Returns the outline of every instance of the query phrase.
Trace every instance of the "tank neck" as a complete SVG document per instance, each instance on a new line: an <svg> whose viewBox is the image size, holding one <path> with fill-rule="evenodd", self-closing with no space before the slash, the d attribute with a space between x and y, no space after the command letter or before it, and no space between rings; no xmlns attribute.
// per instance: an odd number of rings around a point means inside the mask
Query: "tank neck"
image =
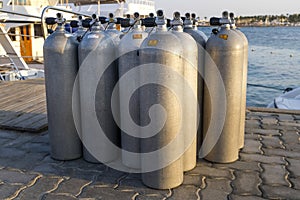
<svg viewBox="0 0 300 200"><path fill-rule="evenodd" d="M225 24L221 26L221 30L230 30L230 25L229 24Z"/></svg>
<svg viewBox="0 0 300 200"><path fill-rule="evenodd" d="M167 32L168 30L166 25L157 25L157 27L156 31L161 32Z"/></svg>
<svg viewBox="0 0 300 200"><path fill-rule="evenodd" d="M116 30L116 24L112 23L110 23L107 28L107 30Z"/></svg>
<svg viewBox="0 0 300 200"><path fill-rule="evenodd" d="M178 32L183 32L183 29L181 25L177 25L173 27L173 31Z"/></svg>
<svg viewBox="0 0 300 200"><path fill-rule="evenodd" d="M102 30L103 30L102 25L101 26L99 22L95 22L97 23L93 26L92 27L91 31L94 32L98 32Z"/></svg>
<svg viewBox="0 0 300 200"><path fill-rule="evenodd" d="M62 24L58 25L55 31L58 32L65 32L64 25L60 25Z"/></svg>
<svg viewBox="0 0 300 200"><path fill-rule="evenodd" d="M142 30L142 26L140 25L135 25L133 29L136 30Z"/></svg>

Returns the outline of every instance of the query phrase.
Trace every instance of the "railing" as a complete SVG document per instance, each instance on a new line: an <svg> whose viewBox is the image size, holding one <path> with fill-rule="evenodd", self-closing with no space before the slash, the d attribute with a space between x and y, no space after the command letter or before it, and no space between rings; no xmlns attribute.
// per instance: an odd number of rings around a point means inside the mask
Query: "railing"
<svg viewBox="0 0 300 200"><path fill-rule="evenodd" d="M53 10L62 12L76 15L80 16L79 15L87 17L90 17L90 15L82 13L69 10L64 9L51 6L48 6L43 9L42 14L40 18L41 18L42 30L44 39L46 39L47 35L47 26L45 24L45 13L49 10Z"/></svg>

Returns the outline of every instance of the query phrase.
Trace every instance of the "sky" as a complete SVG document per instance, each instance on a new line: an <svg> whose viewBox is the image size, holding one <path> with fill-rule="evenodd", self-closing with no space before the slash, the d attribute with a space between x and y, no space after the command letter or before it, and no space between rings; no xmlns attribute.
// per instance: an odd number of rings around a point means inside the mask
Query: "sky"
<svg viewBox="0 0 300 200"><path fill-rule="evenodd" d="M223 11L227 10L230 12L234 12L236 16L243 16L264 15L268 15L293 14L297 13L300 14L300 0L238 0L155 0L157 9L162 9L166 11L167 17L171 17L174 11L178 11L183 14L187 12L194 12L202 18L205 17L220 16Z"/></svg>

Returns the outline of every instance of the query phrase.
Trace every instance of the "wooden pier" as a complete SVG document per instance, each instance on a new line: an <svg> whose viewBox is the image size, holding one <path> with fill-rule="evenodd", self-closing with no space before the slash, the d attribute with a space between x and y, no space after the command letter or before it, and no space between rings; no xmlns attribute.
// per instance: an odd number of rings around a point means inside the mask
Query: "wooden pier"
<svg viewBox="0 0 300 200"><path fill-rule="evenodd" d="M46 105L45 84L44 79L32 79L32 80L4 82L0 82L0 128L13 130L33 132L40 132L47 129L47 114Z"/></svg>

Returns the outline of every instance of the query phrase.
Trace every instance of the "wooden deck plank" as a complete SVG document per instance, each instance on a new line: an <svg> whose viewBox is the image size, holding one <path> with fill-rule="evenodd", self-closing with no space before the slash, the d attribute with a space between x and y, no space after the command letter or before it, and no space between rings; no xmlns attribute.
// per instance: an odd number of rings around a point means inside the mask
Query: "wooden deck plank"
<svg viewBox="0 0 300 200"><path fill-rule="evenodd" d="M15 103L17 100L17 102L19 101L23 101L27 99L29 95L30 96L34 96L34 93L33 93L26 91L26 88L24 88L22 92L15 93L14 90L11 90L12 94L10 94L2 98L0 97L1 100L0 105L0 109L3 109L8 106ZM40 89L40 91L43 91L43 89ZM1 88L0 90L1 92Z"/></svg>
<svg viewBox="0 0 300 200"><path fill-rule="evenodd" d="M13 86L8 85L7 87L0 87L0 97L1 99L0 106L5 105L5 103L6 103L12 100L14 96L18 95L19 97L24 95L25 93L26 95L26 90L28 86L24 85L20 85L19 87Z"/></svg>
<svg viewBox="0 0 300 200"><path fill-rule="evenodd" d="M34 79L30 80L9 82L0 82L0 128L10 129L17 130L35 132L39 132L47 128L46 100L45 89L45 85L44 79Z"/></svg>
<svg viewBox="0 0 300 200"><path fill-rule="evenodd" d="M23 111L27 108L33 105L34 105L39 102L44 100L45 98L46 97L42 94L38 94L40 95L30 96L30 95L25 97L21 100L15 100L9 103L10 104L5 107L1 109L4 110L6 110L18 112L19 111Z"/></svg>

